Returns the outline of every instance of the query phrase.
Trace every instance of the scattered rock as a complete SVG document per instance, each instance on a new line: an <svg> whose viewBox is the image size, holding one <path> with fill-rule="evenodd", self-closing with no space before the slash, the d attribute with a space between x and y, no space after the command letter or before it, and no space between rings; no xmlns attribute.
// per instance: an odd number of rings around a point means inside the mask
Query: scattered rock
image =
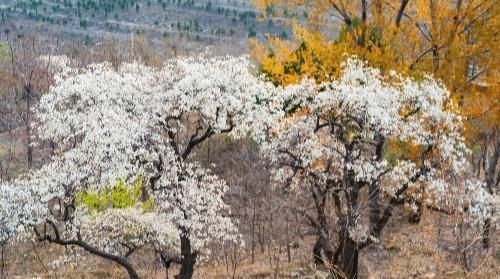
<svg viewBox="0 0 500 279"><path fill-rule="evenodd" d="M313 278L318 279L325 279L330 278L330 273L323 271L316 271Z"/></svg>
<svg viewBox="0 0 500 279"><path fill-rule="evenodd" d="M424 274L421 278L430 279L435 278L436 276L436 274L432 272Z"/></svg>

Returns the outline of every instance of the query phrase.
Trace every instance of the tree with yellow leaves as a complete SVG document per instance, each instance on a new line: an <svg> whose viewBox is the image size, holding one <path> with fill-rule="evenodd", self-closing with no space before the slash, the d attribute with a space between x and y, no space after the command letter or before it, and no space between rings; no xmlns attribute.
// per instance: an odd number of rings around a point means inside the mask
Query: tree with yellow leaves
<svg viewBox="0 0 500 279"><path fill-rule="evenodd" d="M422 71L431 72L445 81L447 85L466 82L470 83L479 79L489 78L495 74L488 69L498 69L498 61L489 58L498 51L497 39L499 27L498 15L499 9L494 0L458 0L454 1L434 0L369 1L321 0L310 1L254 0L259 8L292 6L309 10L307 24L300 24L296 18L292 19L296 41L283 41L277 38L270 38L268 52L263 44L255 42L253 53L261 64L263 72L269 75L270 79L277 83L294 83L304 76L314 77L322 81L332 75L338 75L338 66L344 59L342 53L355 54L379 68L397 70L407 73L415 74ZM452 89L464 88L462 85ZM334 39L331 34L337 34Z"/></svg>

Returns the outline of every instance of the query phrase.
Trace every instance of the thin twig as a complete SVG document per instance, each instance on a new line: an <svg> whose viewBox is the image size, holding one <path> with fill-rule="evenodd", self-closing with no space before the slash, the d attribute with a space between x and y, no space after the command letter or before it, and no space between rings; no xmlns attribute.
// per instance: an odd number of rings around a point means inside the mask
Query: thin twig
<svg viewBox="0 0 500 279"><path fill-rule="evenodd" d="M489 259L489 257L493 254L492 251L493 253L493 248L490 248L489 251L484 260L476 269L466 275L465 278L468 278L471 274L475 273L481 269Z"/></svg>
<svg viewBox="0 0 500 279"><path fill-rule="evenodd" d="M32 246L38 261L39 261L41 265L47 274L50 274L50 272L45 265L42 260L37 251L35 243L32 240ZM55 275L56 277L57 279L57 275Z"/></svg>

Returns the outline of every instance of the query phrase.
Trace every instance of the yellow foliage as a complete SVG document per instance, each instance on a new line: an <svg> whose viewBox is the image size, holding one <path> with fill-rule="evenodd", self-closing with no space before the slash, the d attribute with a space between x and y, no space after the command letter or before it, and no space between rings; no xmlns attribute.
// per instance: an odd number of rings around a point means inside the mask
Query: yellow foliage
<svg viewBox="0 0 500 279"><path fill-rule="evenodd" d="M414 162L419 162L419 157L422 151L422 146L415 144L411 142L405 142L398 140L392 140L392 139L388 141L386 150L385 155L385 159L392 165L396 165L397 161L404 160L410 160Z"/></svg>
<svg viewBox="0 0 500 279"><path fill-rule="evenodd" d="M384 71L395 70L406 75L417 77L425 73L429 73L442 80L452 93L452 99L459 104L463 114L467 119L467 138L471 141L477 141L478 136L498 129L499 117L499 60L496 56L500 53L498 41L500 26L499 18L500 8L496 0L410 0L403 6L404 1L380 0L369 1L319 0L308 1L300 0L289 1L279 0L253 0L258 7L267 14L271 6L273 11L288 9L306 10L308 14L308 24L300 26L295 18L290 19L294 32L294 40L286 41L269 36L267 42L253 41L252 55L260 64L260 69L274 84L285 85L296 83L305 77L314 78L319 82L338 76L340 65L347 55L355 55L365 60L371 65ZM331 14L342 22L332 26ZM366 9L361 5L366 1ZM402 6L404 12L400 13Z"/></svg>

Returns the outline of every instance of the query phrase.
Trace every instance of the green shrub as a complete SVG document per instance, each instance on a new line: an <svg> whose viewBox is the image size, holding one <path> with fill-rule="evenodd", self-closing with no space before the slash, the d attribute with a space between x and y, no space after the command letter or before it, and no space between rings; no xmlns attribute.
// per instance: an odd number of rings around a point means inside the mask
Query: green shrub
<svg viewBox="0 0 500 279"><path fill-rule="evenodd" d="M9 45L6 43L0 42L0 64L8 62L10 62L12 57L11 51Z"/></svg>
<svg viewBox="0 0 500 279"><path fill-rule="evenodd" d="M138 176L132 183L132 185L127 185L123 179L118 179L117 182L113 185L108 186L97 192L92 190L81 192L76 195L76 206L85 206L92 212L101 212L108 208L120 209L133 207L138 205L146 212L154 211L155 206L153 200L149 197L144 202L141 200L143 189L143 176Z"/></svg>

